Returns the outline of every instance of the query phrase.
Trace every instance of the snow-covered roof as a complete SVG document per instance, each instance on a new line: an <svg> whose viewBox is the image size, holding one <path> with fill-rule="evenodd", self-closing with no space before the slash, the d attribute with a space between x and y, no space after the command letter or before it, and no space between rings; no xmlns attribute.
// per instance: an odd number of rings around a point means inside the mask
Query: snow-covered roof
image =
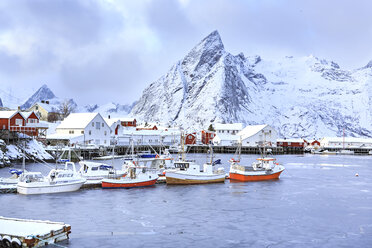
<svg viewBox="0 0 372 248"><path fill-rule="evenodd" d="M128 122L132 122L136 119L134 118L130 118L127 117L123 118L117 118L121 120L119 121Z"/></svg>
<svg viewBox="0 0 372 248"><path fill-rule="evenodd" d="M14 110L10 111L0 111L0 118L5 118L9 119L10 118L18 112L17 110Z"/></svg>
<svg viewBox="0 0 372 248"><path fill-rule="evenodd" d="M132 136L130 135L137 136L142 136L140 135L147 136L165 136L180 135L181 132L179 131L174 130L170 131L158 130L123 130L123 135L126 136Z"/></svg>
<svg viewBox="0 0 372 248"><path fill-rule="evenodd" d="M243 128L243 123L235 123L227 124L217 123L214 125L214 129L217 131L218 130L242 130Z"/></svg>
<svg viewBox="0 0 372 248"><path fill-rule="evenodd" d="M57 106L49 104L43 103L37 102L39 103L35 103L33 106L37 104L38 105L44 109L48 112L56 112L57 110Z"/></svg>
<svg viewBox="0 0 372 248"><path fill-rule="evenodd" d="M21 114L25 119L29 118L29 116L33 113L35 112L33 111L28 111L26 112L20 112Z"/></svg>
<svg viewBox="0 0 372 248"><path fill-rule="evenodd" d="M285 142L298 143L305 142L304 139L299 138L295 139L297 138L294 138L290 139L277 139L277 142Z"/></svg>
<svg viewBox="0 0 372 248"><path fill-rule="evenodd" d="M104 119L106 122L110 127L115 123L119 122L122 120L119 118L104 118Z"/></svg>
<svg viewBox="0 0 372 248"><path fill-rule="evenodd" d="M65 118L57 128L58 129L83 129L99 114L97 113L72 113L67 117Z"/></svg>
<svg viewBox="0 0 372 248"><path fill-rule="evenodd" d="M251 125L246 127L237 134L238 135L242 137L242 139L244 139L252 136L256 134L267 126L267 124L263 124L265 125Z"/></svg>

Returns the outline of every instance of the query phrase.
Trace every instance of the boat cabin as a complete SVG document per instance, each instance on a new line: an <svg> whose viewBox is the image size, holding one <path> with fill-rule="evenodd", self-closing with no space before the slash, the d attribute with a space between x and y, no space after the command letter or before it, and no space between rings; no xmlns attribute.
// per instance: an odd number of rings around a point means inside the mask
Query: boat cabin
<svg viewBox="0 0 372 248"><path fill-rule="evenodd" d="M179 169L181 170L185 170L189 168L190 164L190 162L175 162L174 165L174 167Z"/></svg>

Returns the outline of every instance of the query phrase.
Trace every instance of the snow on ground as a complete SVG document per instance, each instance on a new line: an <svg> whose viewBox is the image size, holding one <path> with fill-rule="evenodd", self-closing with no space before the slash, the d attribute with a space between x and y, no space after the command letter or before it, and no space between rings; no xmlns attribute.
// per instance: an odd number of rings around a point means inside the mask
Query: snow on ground
<svg viewBox="0 0 372 248"><path fill-rule="evenodd" d="M41 143L36 140L33 139L28 141L25 148L26 156L27 159L32 159L34 158L40 160L46 160L53 159L53 158L50 154L46 152ZM5 156L9 158L11 160L15 160L22 159L23 155L23 144L19 144L21 145L7 145L7 152L6 150Z"/></svg>

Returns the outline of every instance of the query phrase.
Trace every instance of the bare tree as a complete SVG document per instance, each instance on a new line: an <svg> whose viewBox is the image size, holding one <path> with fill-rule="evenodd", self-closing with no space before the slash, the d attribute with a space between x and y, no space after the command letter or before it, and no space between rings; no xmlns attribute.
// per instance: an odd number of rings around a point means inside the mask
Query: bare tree
<svg viewBox="0 0 372 248"><path fill-rule="evenodd" d="M71 99L67 99L69 100L64 100L59 106L59 113L62 119L66 118L69 114L75 111L76 105Z"/></svg>

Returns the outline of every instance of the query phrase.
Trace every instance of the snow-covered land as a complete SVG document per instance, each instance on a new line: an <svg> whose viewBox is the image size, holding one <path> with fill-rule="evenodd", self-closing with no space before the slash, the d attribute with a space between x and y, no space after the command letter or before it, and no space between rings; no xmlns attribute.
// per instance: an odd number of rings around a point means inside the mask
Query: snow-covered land
<svg viewBox="0 0 372 248"><path fill-rule="evenodd" d="M196 129L208 127L209 123L228 123L241 122L247 124L269 124L277 129L281 137L300 137L317 138L327 136L341 136L344 128L346 136L367 136L372 137L371 107L372 95L372 62L365 67L351 71L343 70L334 62L321 59L311 56L298 58L286 57L276 61L263 59L259 56L246 56L242 53L235 56L226 51L218 32L214 31L197 45L182 59L172 66L170 70L160 78L145 89L142 96L132 110L131 115L140 121L155 122L159 121L179 125L185 128Z"/></svg>
<svg viewBox="0 0 372 248"><path fill-rule="evenodd" d="M48 153L47 153L41 143L34 139L26 141L26 145L22 142L16 145L10 144L12 145L5 145L5 142L2 140L0 140L0 167L4 166L9 165L10 161L17 160L21 160L23 157L23 148L26 155L26 160L34 160L39 161L46 160L50 160L55 159Z"/></svg>

